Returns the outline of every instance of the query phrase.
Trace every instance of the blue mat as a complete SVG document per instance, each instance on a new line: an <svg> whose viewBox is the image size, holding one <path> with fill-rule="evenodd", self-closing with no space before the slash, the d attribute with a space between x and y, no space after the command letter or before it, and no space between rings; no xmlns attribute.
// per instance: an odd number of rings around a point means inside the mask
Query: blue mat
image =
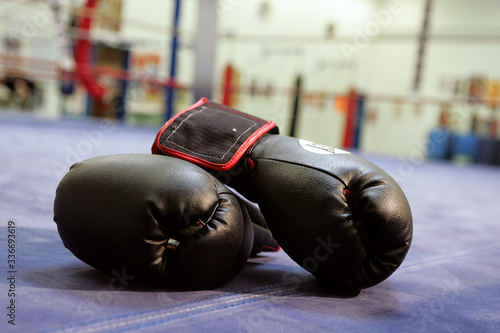
<svg viewBox="0 0 500 333"><path fill-rule="evenodd" d="M193 291L158 289L139 284L124 272L118 272L113 276L101 273L80 262L65 249L58 236L52 217L52 207L56 185L72 163L94 156L118 153L148 153L157 129L129 127L100 120L46 121L10 114L0 114L0 309L0 331L39 332L113 332L131 331L150 332L330 332L334 331L371 332L500 332L500 245L498 240L500 233L500 168L477 165L466 167L454 166L445 162L424 162L375 156L365 156L386 170L398 180L407 195L414 214L414 239L412 247L402 267L386 281L351 298L337 295L317 284L312 276L294 263L281 251L252 259L235 279L222 288L208 291ZM15 236L15 264L8 266L8 234Z"/></svg>

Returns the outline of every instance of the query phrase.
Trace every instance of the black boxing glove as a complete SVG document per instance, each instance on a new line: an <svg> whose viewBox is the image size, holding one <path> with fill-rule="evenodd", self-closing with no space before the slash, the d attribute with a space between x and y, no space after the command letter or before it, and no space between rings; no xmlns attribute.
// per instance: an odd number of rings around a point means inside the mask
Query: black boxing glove
<svg viewBox="0 0 500 333"><path fill-rule="evenodd" d="M274 237L291 258L326 284L351 290L357 290L375 285L390 276L401 264L410 246L412 235L412 219L410 207L404 194L396 182L380 168L360 157L341 150L290 137L280 136L274 122L260 119L233 109L202 99L190 108L178 114L164 125L158 134L152 148L153 153L171 155L191 161L215 173L217 177L253 201L257 202Z"/></svg>
<svg viewBox="0 0 500 333"><path fill-rule="evenodd" d="M230 280L241 270L251 253L254 237L252 224L244 202L215 178L196 165L171 157L141 154L103 156L76 163L62 179L56 191L54 206L54 220L63 243L76 257L99 270L122 273L156 283L168 283L175 280L187 287L196 289L213 288ZM277 251L277 245L265 227L259 227L257 233L260 243L256 245L258 250L273 248Z"/></svg>

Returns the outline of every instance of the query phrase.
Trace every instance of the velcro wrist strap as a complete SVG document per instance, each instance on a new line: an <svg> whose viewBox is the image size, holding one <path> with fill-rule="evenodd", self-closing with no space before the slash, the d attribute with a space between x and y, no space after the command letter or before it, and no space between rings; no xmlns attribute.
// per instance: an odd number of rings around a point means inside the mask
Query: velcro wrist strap
<svg viewBox="0 0 500 333"><path fill-rule="evenodd" d="M274 121L267 121L210 101L206 98L202 98L194 105L178 114L164 124L158 133L152 148L152 153L158 153L158 150L167 155L177 157L216 171L226 171L233 167L241 158L246 151L261 137L267 133L278 134L278 129Z"/></svg>

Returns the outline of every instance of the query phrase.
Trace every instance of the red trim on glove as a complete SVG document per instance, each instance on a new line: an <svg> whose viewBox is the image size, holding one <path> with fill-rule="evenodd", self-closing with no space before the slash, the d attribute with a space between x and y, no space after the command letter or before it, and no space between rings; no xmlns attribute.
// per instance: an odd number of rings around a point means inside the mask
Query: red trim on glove
<svg viewBox="0 0 500 333"><path fill-rule="evenodd" d="M277 248L265 245L260 245L261 247L272 250L272 251L277 252L281 250L281 248L279 245Z"/></svg>
<svg viewBox="0 0 500 333"><path fill-rule="evenodd" d="M160 139L163 132L179 117L186 112L188 112L205 104L213 105L207 98L203 98L187 109L177 114L164 124L156 136L152 149L152 153L154 154L158 153L158 149L166 155L180 158L209 169L217 171L226 171L235 166L249 148L255 144L262 136L277 126L274 121L270 121L253 133L237 150L233 155L229 162L222 164L207 161L201 158L197 157L175 150L165 147L160 144ZM240 114L237 110L223 108L230 112L236 112ZM245 114L245 117L254 118L254 117ZM218 107L224 107L219 105L218 105Z"/></svg>

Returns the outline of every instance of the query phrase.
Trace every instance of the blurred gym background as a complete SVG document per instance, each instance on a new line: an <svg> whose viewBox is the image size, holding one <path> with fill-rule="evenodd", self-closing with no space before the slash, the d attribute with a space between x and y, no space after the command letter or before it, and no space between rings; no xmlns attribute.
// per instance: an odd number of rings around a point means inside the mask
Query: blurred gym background
<svg viewBox="0 0 500 333"><path fill-rule="evenodd" d="M500 148L498 133L500 98L500 19L500 1L493 0L125 0L0 0L0 113L52 119L86 119L96 117L112 118L131 126L160 127L165 120L205 96L215 101L278 123L282 134L291 135L328 145L376 154L405 157L415 164L429 157L464 164L479 163L500 166Z"/></svg>

